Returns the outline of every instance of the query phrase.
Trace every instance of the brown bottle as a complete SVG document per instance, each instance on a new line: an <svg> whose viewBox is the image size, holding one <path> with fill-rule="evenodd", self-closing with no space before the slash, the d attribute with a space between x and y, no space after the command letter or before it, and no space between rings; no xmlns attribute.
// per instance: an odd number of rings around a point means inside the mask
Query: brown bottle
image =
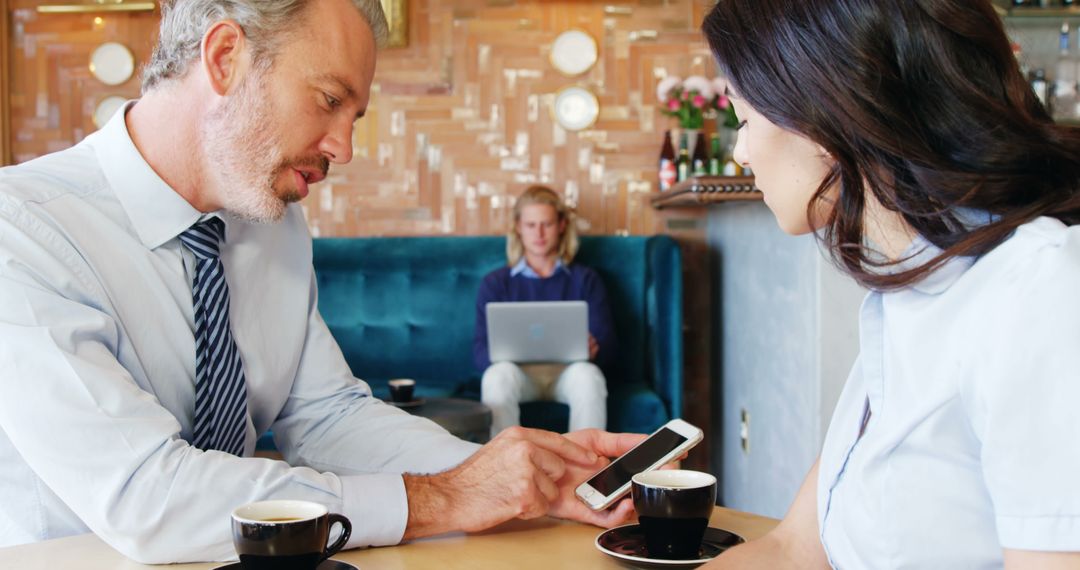
<svg viewBox="0 0 1080 570"><path fill-rule="evenodd" d="M693 176L704 176L707 174L708 162L708 150L706 144L706 139L703 132L698 133L692 160L692 168Z"/></svg>
<svg viewBox="0 0 1080 570"><path fill-rule="evenodd" d="M665 191L670 190L677 180L677 175L675 161L676 157L674 147L671 140L670 131L665 131L664 140L659 160L659 191Z"/></svg>

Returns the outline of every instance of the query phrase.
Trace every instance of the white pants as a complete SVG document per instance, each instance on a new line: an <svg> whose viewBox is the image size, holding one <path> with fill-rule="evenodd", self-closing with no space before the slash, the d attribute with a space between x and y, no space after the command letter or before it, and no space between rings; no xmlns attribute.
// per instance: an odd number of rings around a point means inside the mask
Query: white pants
<svg viewBox="0 0 1080 570"><path fill-rule="evenodd" d="M520 402L543 400L554 400L568 405L570 409L569 422L570 431L588 428L604 429L606 425L606 381L600 369L592 362L578 362L570 364L559 374L552 390L546 389L544 380L531 377L516 364L509 362L497 362L488 367L482 376L481 401L492 410L491 437L508 427L520 425Z"/></svg>

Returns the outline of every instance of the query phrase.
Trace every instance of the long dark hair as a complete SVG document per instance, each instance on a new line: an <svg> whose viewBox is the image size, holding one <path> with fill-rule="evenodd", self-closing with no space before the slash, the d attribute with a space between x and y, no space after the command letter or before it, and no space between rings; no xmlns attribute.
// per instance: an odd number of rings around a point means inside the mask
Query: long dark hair
<svg viewBox="0 0 1080 570"><path fill-rule="evenodd" d="M809 204L808 217L830 188L840 189L820 234L838 265L867 287L890 290L917 282L953 256L983 255L1009 237L1017 227L1039 216L1052 216L1069 225L1080 223L1080 129L1055 124L1022 76L999 17L988 0L719 0L705 19L702 30L720 66L738 95L773 123L819 144L836 161ZM901 271L881 271L890 265L863 243L864 189L868 189L886 210L897 212L915 231L944 252L925 264ZM974 226L965 225L961 212L968 208L991 214L993 222Z"/></svg>

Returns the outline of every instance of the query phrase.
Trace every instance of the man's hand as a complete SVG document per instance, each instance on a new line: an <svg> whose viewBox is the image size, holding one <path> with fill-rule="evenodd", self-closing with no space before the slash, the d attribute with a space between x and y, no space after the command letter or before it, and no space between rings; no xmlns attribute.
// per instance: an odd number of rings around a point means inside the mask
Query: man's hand
<svg viewBox="0 0 1080 570"><path fill-rule="evenodd" d="M574 491L579 485L605 466L610 463L609 458L618 457L644 440L648 435L627 433L615 434L595 429L589 429L568 433L564 437L593 452L599 457L592 465L568 464L565 472L558 482L559 497L552 501L548 514L554 517L569 519L608 528L623 524L633 518L634 512L632 501L629 497L622 499L611 508L601 511L593 511L586 504L576 497Z"/></svg>
<svg viewBox="0 0 1080 570"><path fill-rule="evenodd" d="M513 518L531 519L545 515L553 501L560 499L560 488L555 483L562 480L569 464L576 467L597 465L599 460L595 453L556 433L518 427L513 427L503 431L459 466L445 472L429 476L404 475L404 480L408 499L409 513L404 540L455 530L476 531L485 529Z"/></svg>
<svg viewBox="0 0 1080 570"><path fill-rule="evenodd" d="M592 334L590 333L588 337L588 341L589 361L595 361L598 354L599 348L598 342Z"/></svg>
<svg viewBox="0 0 1080 570"><path fill-rule="evenodd" d="M608 458L620 455L647 437L641 434L614 434L592 429L561 435L546 431L515 427L504 431L459 466L443 473L428 476L404 475L409 511L404 540L456 530L479 531L514 518L528 519L548 515L608 527L615 526L628 520L634 515L631 500L625 499L612 509L599 512L592 511L573 494L576 487L609 462Z"/></svg>

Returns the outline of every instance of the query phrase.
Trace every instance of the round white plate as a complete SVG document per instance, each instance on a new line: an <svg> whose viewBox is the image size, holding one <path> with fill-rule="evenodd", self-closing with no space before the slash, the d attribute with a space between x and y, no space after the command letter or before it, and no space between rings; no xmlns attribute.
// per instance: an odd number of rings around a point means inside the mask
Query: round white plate
<svg viewBox="0 0 1080 570"><path fill-rule="evenodd" d="M126 100L124 97L116 96L108 96L100 101L95 108L93 115L93 123L98 129L102 128L115 113L125 104Z"/></svg>
<svg viewBox="0 0 1080 570"><path fill-rule="evenodd" d="M568 87L558 92L553 103L553 111L556 121L565 129L571 131L578 131L592 126L597 120L599 113L599 101L593 93L583 87Z"/></svg>
<svg viewBox="0 0 1080 570"><path fill-rule="evenodd" d="M569 30L559 35L553 43L550 58L553 67L562 73L571 76L582 74L590 69L598 59L598 50L596 42L589 34L579 30Z"/></svg>
<svg viewBox="0 0 1080 570"><path fill-rule="evenodd" d="M125 82L132 76L135 66L133 53L125 46L115 42L107 42L98 46L91 54L89 68L92 74L99 80L108 85L118 85Z"/></svg>

